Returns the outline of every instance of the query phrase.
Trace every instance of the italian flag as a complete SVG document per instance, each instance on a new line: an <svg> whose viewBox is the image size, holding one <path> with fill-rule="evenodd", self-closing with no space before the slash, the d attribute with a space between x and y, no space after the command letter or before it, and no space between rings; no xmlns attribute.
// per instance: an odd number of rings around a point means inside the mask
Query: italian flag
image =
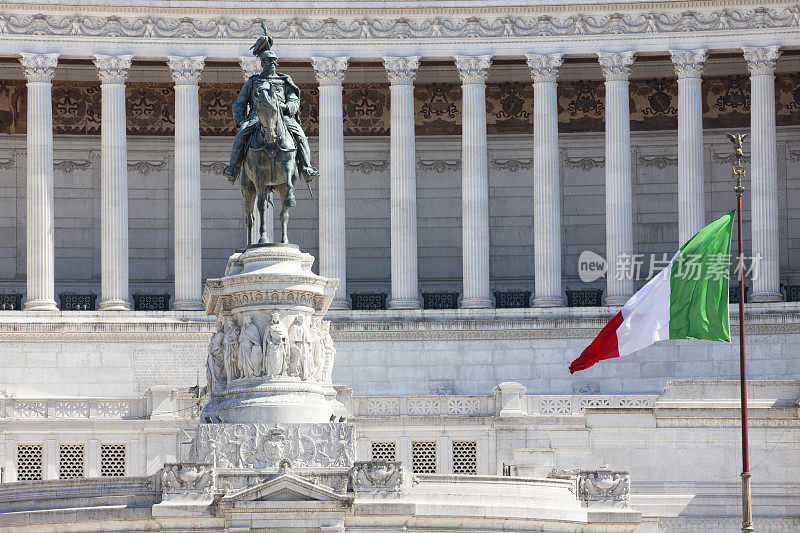
<svg viewBox="0 0 800 533"><path fill-rule="evenodd" d="M731 231L735 211L731 211L702 229L681 247L668 265L627 301L620 312L605 326L594 340L569 367L571 373L589 368L598 361L628 355L661 340L690 338L730 342L728 305L729 295L729 266Z"/></svg>

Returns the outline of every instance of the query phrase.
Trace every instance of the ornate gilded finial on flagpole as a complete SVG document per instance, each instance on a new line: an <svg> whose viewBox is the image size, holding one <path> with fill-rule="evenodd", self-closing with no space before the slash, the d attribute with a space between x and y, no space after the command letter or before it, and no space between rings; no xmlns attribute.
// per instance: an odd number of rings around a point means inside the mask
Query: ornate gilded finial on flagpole
<svg viewBox="0 0 800 533"><path fill-rule="evenodd" d="M733 165L733 175L736 180L736 185L733 190L737 195L737 197L741 197L745 189L743 182L744 175L746 171L742 163L742 159L744 155L742 146L745 139L749 134L735 133L727 133L726 135L734 145L734 154L735 162Z"/></svg>

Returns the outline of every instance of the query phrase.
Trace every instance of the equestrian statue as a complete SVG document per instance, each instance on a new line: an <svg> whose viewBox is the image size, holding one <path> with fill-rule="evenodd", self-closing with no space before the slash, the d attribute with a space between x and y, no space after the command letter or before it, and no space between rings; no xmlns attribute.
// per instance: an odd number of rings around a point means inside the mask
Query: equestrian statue
<svg viewBox="0 0 800 533"><path fill-rule="evenodd" d="M310 193L310 182L320 174L311 164L309 143L299 121L300 91L288 75L276 72L277 57L271 50L273 40L262 22L263 34L251 48L255 56L259 57L263 71L250 77L245 83L233 105L233 116L237 131L232 148L230 164L222 172L232 184L239 178L243 203L248 246L252 245L253 214L256 200L259 214L259 244L266 244L266 204L271 201L271 191L277 191L282 199L282 208L280 214L282 232L281 243L288 243L287 230L289 209L296 205L294 191L297 178L305 180Z"/></svg>

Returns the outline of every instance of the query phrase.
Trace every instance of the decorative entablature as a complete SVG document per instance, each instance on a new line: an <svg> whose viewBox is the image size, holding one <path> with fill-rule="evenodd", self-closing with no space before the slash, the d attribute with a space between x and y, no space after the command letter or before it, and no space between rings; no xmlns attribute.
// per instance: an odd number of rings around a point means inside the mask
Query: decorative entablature
<svg viewBox="0 0 800 533"><path fill-rule="evenodd" d="M206 280L203 296L203 302L208 314L219 316L265 306L278 306L305 307L319 315L324 315L332 299L338 280L320 277L310 271L314 259L291 245L284 249L280 247L250 248L246 254L234 254L229 261L225 277ZM301 265L301 274L294 274L287 272L272 272L273 265L283 260L293 261Z"/></svg>
<svg viewBox="0 0 800 533"><path fill-rule="evenodd" d="M484 51L517 50L532 40L556 51L568 45L569 50L596 51L598 44L613 35L616 42L633 39L641 45L640 50L660 50L665 44L651 37L660 34L680 34L682 41L692 41L691 34L701 34L699 38L708 44L710 36L737 48L741 42L741 32L774 40L783 30L785 38L797 41L796 29L800 24L800 6L777 1L757 3L745 0L732 9L729 2L705 2L701 9L682 10L673 2L621 5L602 2L540 6L527 3L517 6L455 7L443 8L422 2L410 2L406 9L380 8L366 1L362 7L355 3L347 8L298 5L292 9L279 7L269 19L263 19L263 8L209 6L199 9L189 4L161 8L150 6L99 7L91 5L66 6L41 4L26 12L0 12L0 31L7 39L6 53L15 53L28 37L61 43L58 48L61 53L77 53L94 47L88 43L128 40L135 44L136 54L155 56L177 51L176 44L192 38L194 53L211 57L239 57L243 42L248 43L259 34L262 19L272 36L282 41L281 57L304 57L329 50L329 40L340 40L344 48L336 50L352 57L377 57L373 54L357 52L385 47L386 41L405 43L417 51L420 43L427 43L426 52L434 56L453 55L449 45L464 41L481 45Z"/></svg>

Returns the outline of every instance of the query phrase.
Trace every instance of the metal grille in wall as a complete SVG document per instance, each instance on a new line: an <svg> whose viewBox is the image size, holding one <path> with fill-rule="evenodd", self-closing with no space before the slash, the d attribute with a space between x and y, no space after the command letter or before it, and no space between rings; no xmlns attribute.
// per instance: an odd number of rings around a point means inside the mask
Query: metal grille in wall
<svg viewBox="0 0 800 533"><path fill-rule="evenodd" d="M800 301L800 285L788 285L785 287L786 293L786 302L796 302Z"/></svg>
<svg viewBox="0 0 800 533"><path fill-rule="evenodd" d="M167 293L163 294L142 294L136 293L132 295L134 306L134 310L139 311L169 311L169 304L171 295Z"/></svg>
<svg viewBox="0 0 800 533"><path fill-rule="evenodd" d="M372 442L372 461L389 461L391 462L396 461L396 442Z"/></svg>
<svg viewBox="0 0 800 533"><path fill-rule="evenodd" d="M524 308L529 307L531 292L529 291L506 291L502 292L494 292L495 298L496 308Z"/></svg>
<svg viewBox="0 0 800 533"><path fill-rule="evenodd" d="M429 293L423 293L423 305L424 309L453 309L457 308L457 302L459 293L455 292L431 292Z"/></svg>
<svg viewBox="0 0 800 533"><path fill-rule="evenodd" d="M96 310L96 303L97 295L92 293L84 294L72 294L60 293L59 297L61 301L61 311L92 311Z"/></svg>
<svg viewBox="0 0 800 533"><path fill-rule="evenodd" d="M739 304L739 291L738 282L734 280L731 280L732 283L736 283L737 285L729 287L729 303L734 303ZM745 285L744 290L744 303L748 302L749 287Z"/></svg>
<svg viewBox="0 0 800 533"><path fill-rule="evenodd" d="M436 473L436 441L416 441L412 443L412 473L431 474Z"/></svg>
<svg viewBox="0 0 800 533"><path fill-rule="evenodd" d="M452 441L452 462L454 474L464 474L477 475L477 445L476 441Z"/></svg>
<svg viewBox="0 0 800 533"><path fill-rule="evenodd" d="M84 445L80 444L66 445L59 445L59 479L65 479L80 478L84 477Z"/></svg>
<svg viewBox="0 0 800 533"><path fill-rule="evenodd" d="M125 444L101 444L101 460L100 473L101 477L121 477L125 475Z"/></svg>
<svg viewBox="0 0 800 533"><path fill-rule="evenodd" d="M602 299L603 289L597 289L595 290L566 290L567 304L570 307L596 307L602 305Z"/></svg>
<svg viewBox="0 0 800 533"><path fill-rule="evenodd" d="M39 444L31 445L18 445L17 450L17 481L34 481L43 479L43 445Z"/></svg>
<svg viewBox="0 0 800 533"><path fill-rule="evenodd" d="M387 293L351 293L352 309L355 310L381 310L386 309L386 303Z"/></svg>
<svg viewBox="0 0 800 533"><path fill-rule="evenodd" d="M4 294L0 294L0 310L21 310L21 305L22 295L13 293L6 293Z"/></svg>

